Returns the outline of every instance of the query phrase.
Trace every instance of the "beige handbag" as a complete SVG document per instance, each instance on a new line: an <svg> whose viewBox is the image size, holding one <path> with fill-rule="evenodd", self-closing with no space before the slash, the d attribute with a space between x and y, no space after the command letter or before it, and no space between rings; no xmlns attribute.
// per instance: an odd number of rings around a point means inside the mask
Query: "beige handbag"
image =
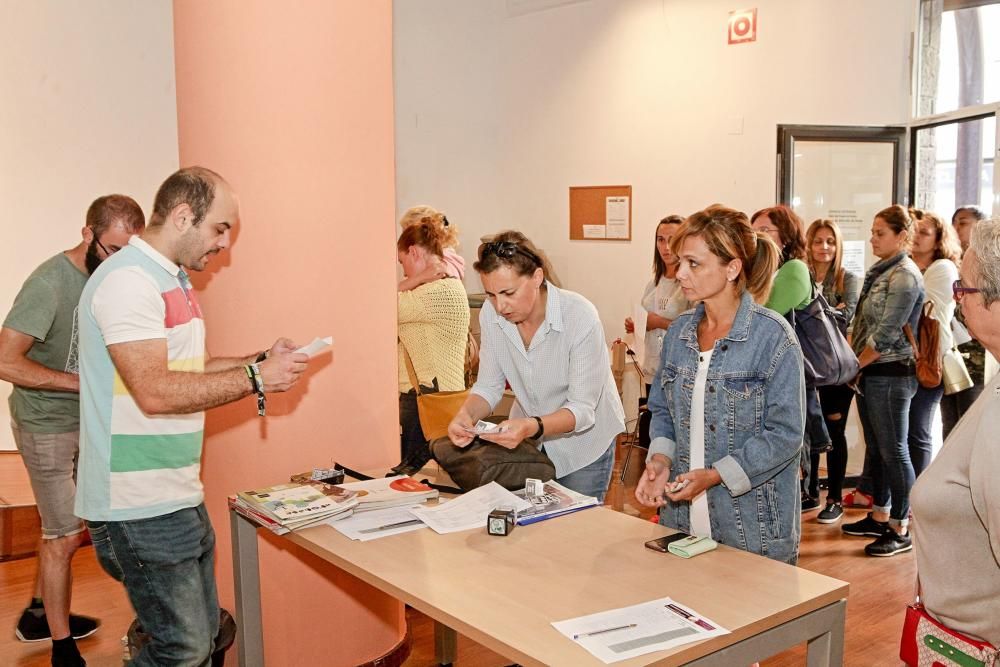
<svg viewBox="0 0 1000 667"><path fill-rule="evenodd" d="M944 353L942 361L942 373L944 389L944 395L950 395L963 391L972 387L974 383L968 371L963 357L957 348L953 347Z"/></svg>
<svg viewBox="0 0 1000 667"><path fill-rule="evenodd" d="M399 339L403 352L409 380L416 393L417 407L421 429L425 438L430 441L447 436L448 426L465 402L470 393L468 389L457 391L444 391L432 393L421 393L419 381L414 369L411 358L404 343Z"/></svg>

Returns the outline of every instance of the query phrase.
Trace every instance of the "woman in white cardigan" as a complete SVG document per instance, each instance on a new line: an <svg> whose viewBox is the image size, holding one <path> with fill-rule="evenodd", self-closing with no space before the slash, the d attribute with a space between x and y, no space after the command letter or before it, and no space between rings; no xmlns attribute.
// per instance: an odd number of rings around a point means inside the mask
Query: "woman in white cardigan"
<svg viewBox="0 0 1000 667"><path fill-rule="evenodd" d="M956 306L952 292L952 285L958 278L961 249L954 229L932 213L911 208L911 216L917 223L915 237L911 251L911 257L923 274L925 294L925 302L933 302L933 314L939 325L939 357L953 346L952 324ZM943 395L943 382L936 387L930 389L920 385L911 403L908 436L909 452L915 475L919 476L931 462L933 438L932 429L934 418Z"/></svg>

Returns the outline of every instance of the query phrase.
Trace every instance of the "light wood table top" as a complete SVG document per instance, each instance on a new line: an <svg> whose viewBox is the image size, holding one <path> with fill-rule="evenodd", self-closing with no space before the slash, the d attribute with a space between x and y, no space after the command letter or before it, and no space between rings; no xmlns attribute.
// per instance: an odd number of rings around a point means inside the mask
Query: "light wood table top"
<svg viewBox="0 0 1000 667"><path fill-rule="evenodd" d="M723 546L714 551L687 560L646 549L643 542L672 532L663 527L601 507L515 529L508 537L489 536L484 529L444 535L426 529L366 542L352 541L328 526L313 527L287 535L288 539L359 578L409 604L456 631L524 665L601 665L599 660L555 630L549 623L669 596L729 629L730 634L616 663L625 666L686 663L839 601L848 596L848 583Z"/></svg>

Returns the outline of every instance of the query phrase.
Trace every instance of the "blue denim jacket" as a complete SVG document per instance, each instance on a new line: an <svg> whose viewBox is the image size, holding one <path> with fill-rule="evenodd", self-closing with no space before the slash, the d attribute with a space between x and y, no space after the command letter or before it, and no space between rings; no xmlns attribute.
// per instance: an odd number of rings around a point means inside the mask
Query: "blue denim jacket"
<svg viewBox="0 0 1000 667"><path fill-rule="evenodd" d="M718 542L788 563L796 563L800 536L800 498L797 463L803 438L805 413L803 361L796 335L785 319L753 302L749 294L744 293L729 334L714 343L705 392L705 462L720 473L722 483L707 490L712 538ZM690 415L699 348L696 328L705 314L703 303L679 317L668 330L664 340L661 362L648 402L651 413L650 454L662 453L672 461L670 480L690 469ZM660 523L690 533L690 502L668 502L660 511Z"/></svg>
<svg viewBox="0 0 1000 667"><path fill-rule="evenodd" d="M855 315L852 345L856 354L860 355L865 346L870 346L881 354L878 363L913 359L914 352L903 330L904 324L909 323L914 336L917 336L919 319L924 300L923 279L918 267L904 252L873 264L866 274L857 311Z"/></svg>

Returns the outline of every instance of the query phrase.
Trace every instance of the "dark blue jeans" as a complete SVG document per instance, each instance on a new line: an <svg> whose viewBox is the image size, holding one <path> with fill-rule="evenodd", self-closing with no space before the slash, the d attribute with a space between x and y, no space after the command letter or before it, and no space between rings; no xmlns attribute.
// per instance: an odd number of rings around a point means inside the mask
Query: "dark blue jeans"
<svg viewBox="0 0 1000 667"><path fill-rule="evenodd" d="M914 472L914 477L918 477L928 466L932 459L933 435L932 431L933 419L943 395L943 384L931 389L919 385L910 405L908 440L909 453Z"/></svg>
<svg viewBox="0 0 1000 667"><path fill-rule="evenodd" d="M416 393L412 388L408 393L399 393L399 416L401 431L401 463L406 463L421 467L432 458L427 440L423 433L419 418ZM421 385L421 394L427 394L439 392L436 377L431 387Z"/></svg>
<svg viewBox="0 0 1000 667"><path fill-rule="evenodd" d="M918 384L915 376L881 376L863 375L861 382L863 398L858 401L859 414L865 438L866 450L865 469L871 474L875 508L890 508L890 522L902 526L908 525L909 493L914 481L913 468L909 457L908 434L910 405Z"/></svg>
<svg viewBox="0 0 1000 667"><path fill-rule="evenodd" d="M163 665L201 667L209 664L218 627L219 611L214 572L215 535L203 504L159 517L121 522L87 522L99 563L110 576L123 583L140 624L151 639L130 664L138 666Z"/></svg>

